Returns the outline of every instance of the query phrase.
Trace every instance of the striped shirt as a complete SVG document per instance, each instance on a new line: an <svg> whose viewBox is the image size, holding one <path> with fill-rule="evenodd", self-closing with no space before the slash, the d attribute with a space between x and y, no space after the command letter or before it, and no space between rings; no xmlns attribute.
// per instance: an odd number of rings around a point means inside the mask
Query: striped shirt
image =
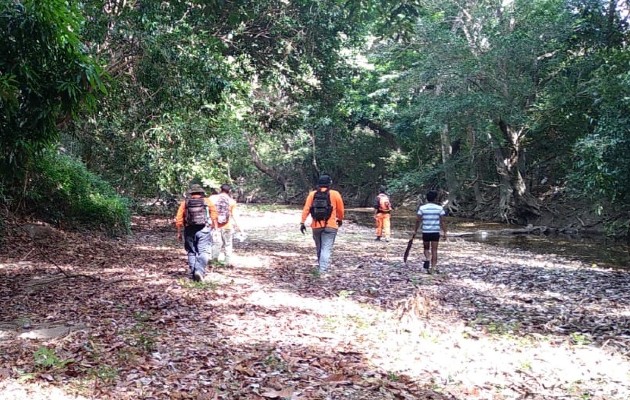
<svg viewBox="0 0 630 400"><path fill-rule="evenodd" d="M440 233L440 217L446 215L446 214L442 206L434 203L428 203L419 207L417 214L422 217L422 233Z"/></svg>

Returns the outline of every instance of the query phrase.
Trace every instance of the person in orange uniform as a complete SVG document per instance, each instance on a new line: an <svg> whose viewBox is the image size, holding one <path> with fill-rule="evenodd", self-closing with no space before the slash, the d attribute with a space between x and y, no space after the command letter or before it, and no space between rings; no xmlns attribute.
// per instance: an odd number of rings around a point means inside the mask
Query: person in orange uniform
<svg viewBox="0 0 630 400"><path fill-rule="evenodd" d="M321 175L318 181L317 189L309 193L307 197L302 211L300 229L303 235L306 230L305 223L310 214L312 220L311 225L313 238L315 243L317 253L319 273L325 273L329 269L333 245L338 231L338 228L342 226L344 215L344 204L341 194L337 191L329 188L332 184L332 178L328 175Z"/></svg>
<svg viewBox="0 0 630 400"><path fill-rule="evenodd" d="M184 245L187 255L188 263L192 279L196 281L202 281L204 276L206 267L210 258L212 243L212 234L210 224L209 212L210 200L206 198L204 189L199 184L194 184L190 186L185 199L181 202L175 217L175 223L177 230L177 237L178 241L184 241Z"/></svg>
<svg viewBox="0 0 630 400"><path fill-rule="evenodd" d="M214 229L213 235L212 256L213 263L217 262L219 258L221 250L223 249L225 258L224 263L229 267L233 267L232 263L234 230L237 229L242 233L237 221L236 209L237 203L231 196L231 187L228 183L220 186L220 193L210 196L210 215Z"/></svg>
<svg viewBox="0 0 630 400"><path fill-rule="evenodd" d="M376 241L380 241L383 236L385 241L389 242L391 234L391 212L393 209L386 187L380 186L378 195L375 199L373 206L375 210L374 218L376 223Z"/></svg>

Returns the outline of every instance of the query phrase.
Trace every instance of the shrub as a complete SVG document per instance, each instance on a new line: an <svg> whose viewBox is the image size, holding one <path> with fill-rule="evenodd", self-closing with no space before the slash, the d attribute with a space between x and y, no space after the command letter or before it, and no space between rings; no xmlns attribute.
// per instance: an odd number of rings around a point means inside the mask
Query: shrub
<svg viewBox="0 0 630 400"><path fill-rule="evenodd" d="M117 194L111 185L98 176L90 172L81 161L67 155L52 151L45 151L35 164L29 180L23 203L28 211L43 220L70 229L77 229L100 230L112 235L127 234L130 230L130 219L129 200Z"/></svg>

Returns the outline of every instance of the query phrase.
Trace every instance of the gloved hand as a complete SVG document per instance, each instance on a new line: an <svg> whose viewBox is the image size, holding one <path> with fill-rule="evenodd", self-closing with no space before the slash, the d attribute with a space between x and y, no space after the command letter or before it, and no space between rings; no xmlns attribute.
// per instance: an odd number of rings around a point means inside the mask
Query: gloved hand
<svg viewBox="0 0 630 400"><path fill-rule="evenodd" d="M337 221L338 227L341 227L343 223L343 221L341 220L339 220Z"/></svg>
<svg viewBox="0 0 630 400"><path fill-rule="evenodd" d="M300 226L300 230L303 235L305 234L306 230L305 224L303 223L301 223Z"/></svg>

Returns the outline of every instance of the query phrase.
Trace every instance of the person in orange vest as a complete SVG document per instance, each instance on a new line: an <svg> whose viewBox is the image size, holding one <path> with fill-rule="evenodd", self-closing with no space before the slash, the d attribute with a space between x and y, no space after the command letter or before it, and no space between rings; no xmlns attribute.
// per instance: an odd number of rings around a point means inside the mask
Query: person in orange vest
<svg viewBox="0 0 630 400"><path fill-rule="evenodd" d="M234 230L238 230L242 235L243 231L239 225L236 211L237 203L231 196L231 186L228 184L222 184L219 193L210 197L210 214L214 230L212 252L212 262L217 263L222 249L224 253L224 263L229 267L234 267L232 263Z"/></svg>
<svg viewBox="0 0 630 400"><path fill-rule="evenodd" d="M190 186L185 199L181 201L175 219L175 223L177 230L177 237L178 241L183 241L187 256L188 264L192 279L196 281L202 281L204 277L206 267L210 259L212 243L212 233L210 222L209 208L210 204L209 199L205 197L205 191L199 184L194 184Z"/></svg>
<svg viewBox="0 0 630 400"><path fill-rule="evenodd" d="M306 231L305 223L310 214L312 233L316 248L318 263L318 269L319 273L323 273L327 272L330 265L332 250L335 239L339 229L342 225L344 217L344 204L341 194L337 191L329 188L333 184L330 175L320 175L316 190L309 193L305 201L301 217L300 230L304 235Z"/></svg>
<svg viewBox="0 0 630 400"><path fill-rule="evenodd" d="M390 216L393 209L388 195L384 186L379 187L379 195L375 199L373 206L375 210L374 218L376 223L376 241L380 241L383 236L384 236L385 241L389 241L391 236L391 221Z"/></svg>

